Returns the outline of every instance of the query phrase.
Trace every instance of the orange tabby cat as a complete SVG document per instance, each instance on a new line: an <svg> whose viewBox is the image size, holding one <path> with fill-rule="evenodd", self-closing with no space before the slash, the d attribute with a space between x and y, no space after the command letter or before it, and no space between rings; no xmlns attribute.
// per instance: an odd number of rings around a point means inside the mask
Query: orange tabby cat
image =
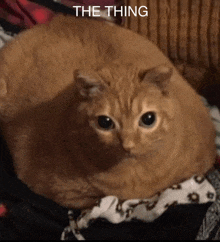
<svg viewBox="0 0 220 242"><path fill-rule="evenodd" d="M207 110L196 93L179 74L167 58L151 42L129 30L102 22L79 18L59 16L49 24L37 26L19 35L0 52L0 112L3 132L13 157L15 169L19 178L35 192L52 199L62 205L74 208L85 208L93 205L98 198L109 195L115 195L121 199L148 198L171 185L188 178L195 174L202 174L208 171L213 165L216 153L214 144L215 132Z"/></svg>

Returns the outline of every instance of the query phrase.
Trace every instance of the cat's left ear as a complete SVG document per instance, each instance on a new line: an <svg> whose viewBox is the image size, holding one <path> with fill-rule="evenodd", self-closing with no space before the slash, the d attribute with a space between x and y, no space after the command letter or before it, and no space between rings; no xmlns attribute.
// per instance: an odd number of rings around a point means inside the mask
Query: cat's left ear
<svg viewBox="0 0 220 242"><path fill-rule="evenodd" d="M142 78L141 78L143 83L151 83L155 85L161 89L162 91L166 91L168 88L170 81L171 78L173 73L173 69L172 68L165 65L161 65L159 66L158 66L149 70L145 71L143 75L142 73Z"/></svg>
<svg viewBox="0 0 220 242"><path fill-rule="evenodd" d="M77 70L75 74L75 83L76 87L78 90L80 95L85 98L91 98L99 95L106 89L106 85L97 74L82 70Z"/></svg>

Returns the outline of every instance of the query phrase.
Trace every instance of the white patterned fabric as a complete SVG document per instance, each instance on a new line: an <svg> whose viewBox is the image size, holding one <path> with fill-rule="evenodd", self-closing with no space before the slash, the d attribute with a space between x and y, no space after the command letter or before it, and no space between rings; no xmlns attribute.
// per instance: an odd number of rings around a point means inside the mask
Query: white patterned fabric
<svg viewBox="0 0 220 242"><path fill-rule="evenodd" d="M4 31L4 30L0 25L0 48L2 48L5 44L7 42L11 40L12 38L13 40L13 34L12 33L8 33Z"/></svg>
<svg viewBox="0 0 220 242"><path fill-rule="evenodd" d="M169 207L182 204L201 204L215 201L216 197L215 190L205 177L195 176L190 179L172 187L167 189L162 193L157 195L150 199L144 199L142 200L136 199L124 201L120 201L117 197L113 196L105 197L99 201L96 206L89 210L82 211L81 216L80 215L76 221L71 217L72 213L73 212L69 211L69 216L70 224L64 231L61 237L62 241L67 237L68 233L72 233L79 240L84 240L83 236L80 232L80 230L88 228L90 224L99 218L104 219L114 224L118 224L124 222L129 222L133 220L138 220L146 222L150 222L153 221L163 214Z"/></svg>
<svg viewBox="0 0 220 242"><path fill-rule="evenodd" d="M210 113L214 124L216 129L216 146L218 155L220 156L220 114L219 109L215 106L211 107L210 108Z"/></svg>
<svg viewBox="0 0 220 242"><path fill-rule="evenodd" d="M216 199L214 203L209 207L205 216L202 223L196 238L196 240L220 240L220 174L218 170L215 170L209 174L208 177L209 180L215 189L216 193Z"/></svg>

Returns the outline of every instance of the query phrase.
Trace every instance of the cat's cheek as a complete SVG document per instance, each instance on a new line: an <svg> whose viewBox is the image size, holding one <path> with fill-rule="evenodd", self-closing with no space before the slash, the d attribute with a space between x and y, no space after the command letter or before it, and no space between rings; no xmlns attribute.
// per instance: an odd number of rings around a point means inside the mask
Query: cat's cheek
<svg viewBox="0 0 220 242"><path fill-rule="evenodd" d="M167 119L164 119L161 126L165 132L168 132L170 129L170 125Z"/></svg>
<svg viewBox="0 0 220 242"><path fill-rule="evenodd" d="M114 143L114 136L112 132L98 131L98 136L101 142L107 145L113 145Z"/></svg>

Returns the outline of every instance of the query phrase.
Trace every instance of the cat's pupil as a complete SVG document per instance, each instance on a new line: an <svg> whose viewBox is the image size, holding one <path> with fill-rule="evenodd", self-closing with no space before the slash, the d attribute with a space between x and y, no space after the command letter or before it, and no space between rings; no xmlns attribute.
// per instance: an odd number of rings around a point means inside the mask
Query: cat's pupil
<svg viewBox="0 0 220 242"><path fill-rule="evenodd" d="M141 125L148 126L150 126L154 124L156 120L156 116L154 112L148 112L144 114L141 118Z"/></svg>
<svg viewBox="0 0 220 242"><path fill-rule="evenodd" d="M111 118L110 118L106 116L99 116L98 119L98 123L101 128L107 130L114 128L114 123Z"/></svg>

